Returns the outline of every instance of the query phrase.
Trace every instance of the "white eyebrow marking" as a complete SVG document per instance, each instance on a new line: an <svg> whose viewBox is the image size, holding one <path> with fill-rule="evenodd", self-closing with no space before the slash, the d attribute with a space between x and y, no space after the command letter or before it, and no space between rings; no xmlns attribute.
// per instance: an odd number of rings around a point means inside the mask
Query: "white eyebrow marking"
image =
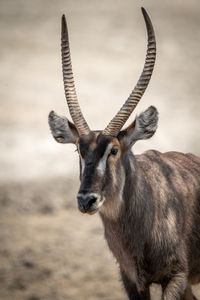
<svg viewBox="0 0 200 300"><path fill-rule="evenodd" d="M83 175L85 167L85 161L81 155L80 150L80 148L78 144L77 147L80 159L81 163L81 171L82 175Z"/></svg>
<svg viewBox="0 0 200 300"><path fill-rule="evenodd" d="M81 165L81 171L82 175L83 175L85 167L85 161L80 155Z"/></svg>
<svg viewBox="0 0 200 300"><path fill-rule="evenodd" d="M103 156L99 162L97 166L97 170L100 175L103 176L105 172L107 159L108 155L109 154L111 149L113 145L112 144L108 144L106 151L105 151Z"/></svg>

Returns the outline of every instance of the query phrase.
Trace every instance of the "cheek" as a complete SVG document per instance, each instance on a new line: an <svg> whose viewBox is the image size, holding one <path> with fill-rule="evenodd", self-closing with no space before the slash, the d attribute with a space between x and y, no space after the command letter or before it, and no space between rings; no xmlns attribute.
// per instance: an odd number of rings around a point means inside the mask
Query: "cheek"
<svg viewBox="0 0 200 300"><path fill-rule="evenodd" d="M113 190L113 187L115 191L116 187L120 184L119 180L120 181L118 174L118 168L120 168L119 161L117 160L113 157L109 157L106 163L106 166L104 171L103 176L101 176L103 184L103 189L106 188L106 189L109 188L110 190L111 186Z"/></svg>
<svg viewBox="0 0 200 300"><path fill-rule="evenodd" d="M113 186L117 186L118 182L117 170L118 162L113 160L113 159L109 161L109 167L110 177L112 178L112 182Z"/></svg>

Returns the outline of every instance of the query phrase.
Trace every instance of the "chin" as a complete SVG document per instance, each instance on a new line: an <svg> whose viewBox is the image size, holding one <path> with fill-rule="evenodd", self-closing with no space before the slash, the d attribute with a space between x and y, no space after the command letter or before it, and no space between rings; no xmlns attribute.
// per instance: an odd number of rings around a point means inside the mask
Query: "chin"
<svg viewBox="0 0 200 300"><path fill-rule="evenodd" d="M80 210L82 213L92 215L98 212L99 212L99 211L103 204L103 200L102 203L101 201L97 207L95 206L96 207L91 207L89 210L85 211Z"/></svg>
<svg viewBox="0 0 200 300"><path fill-rule="evenodd" d="M100 209L96 209L86 212L87 214L92 215L98 212L99 210Z"/></svg>
<svg viewBox="0 0 200 300"><path fill-rule="evenodd" d="M92 207L87 211L86 212L87 214L92 215L98 212L100 209L102 205L102 203L99 203L98 206L94 205L96 206Z"/></svg>
<svg viewBox="0 0 200 300"><path fill-rule="evenodd" d="M84 214L87 214L92 215L98 212L101 208L105 200L104 196L98 203L96 203L87 210L86 210L79 206L79 208L78 206L80 212Z"/></svg>
<svg viewBox="0 0 200 300"><path fill-rule="evenodd" d="M90 209L86 211L80 208L79 207L79 211L84 214L87 214L92 215L98 212L99 210L99 208L90 208Z"/></svg>

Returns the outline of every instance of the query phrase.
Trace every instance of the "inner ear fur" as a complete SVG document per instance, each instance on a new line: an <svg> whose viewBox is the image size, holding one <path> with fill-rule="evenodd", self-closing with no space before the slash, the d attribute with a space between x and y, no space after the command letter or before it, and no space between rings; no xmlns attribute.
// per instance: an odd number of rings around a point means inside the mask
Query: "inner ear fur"
<svg viewBox="0 0 200 300"><path fill-rule="evenodd" d="M71 143L75 144L77 140L79 137L78 132L74 124L72 123L65 117L60 116L53 111L52 111L49 113L48 120L51 132L56 141L60 143Z"/></svg>
<svg viewBox="0 0 200 300"><path fill-rule="evenodd" d="M151 106L143 112L138 116L136 118L133 123L124 130L119 133L118 138L121 144L126 148L128 148L132 146L136 141L141 140L148 139L152 137L156 131L158 124L158 113L157 109L153 106Z"/></svg>

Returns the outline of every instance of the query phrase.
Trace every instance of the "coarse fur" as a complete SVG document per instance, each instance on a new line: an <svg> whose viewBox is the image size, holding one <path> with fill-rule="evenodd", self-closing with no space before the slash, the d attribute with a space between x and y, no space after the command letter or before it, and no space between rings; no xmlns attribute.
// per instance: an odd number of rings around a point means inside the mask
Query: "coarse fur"
<svg viewBox="0 0 200 300"><path fill-rule="evenodd" d="M195 299L189 286L200 282L200 158L194 155L175 152L160 153L154 150L147 151L140 155L133 155L130 148L138 140L150 138L156 131L158 119L158 113L155 107L151 106L144 112L136 117L135 121L126 129L120 132L118 137L106 136L99 132L91 132L87 135L79 136L75 126L66 119L51 112L49 116L49 123L54 138L59 142L76 144L80 157L80 177L81 183L78 196L78 204L81 212L92 214L98 211L101 217L105 230L105 237L109 247L120 265L121 276L129 299L150 299L149 287L153 282L162 285L162 300L168 300Z"/></svg>
<svg viewBox="0 0 200 300"><path fill-rule="evenodd" d="M174 152L161 153L155 150L151 150L137 156L132 155L131 148L137 141L150 138L156 132L158 120L158 113L156 108L152 106L138 116L132 124L124 130L120 131L128 118L140 100L148 85L153 71L156 57L156 43L154 31L150 18L143 7L142 12L146 25L148 40L146 57L144 67L137 83L125 103L103 131L91 131L80 109L75 89L71 61L66 17L62 16L61 43L64 88L69 110L74 123L69 122L66 117L60 117L52 111L49 115L49 123L52 134L59 143L72 143L76 145L80 158L80 178L81 184L77 197L79 210L83 213L93 214L99 212L105 228L105 237L109 246L120 266L121 276L129 299L140 300L150 299L150 284L155 283L162 285L162 300L190 300L194 299L190 285L200 282L200 158L193 155Z"/></svg>

